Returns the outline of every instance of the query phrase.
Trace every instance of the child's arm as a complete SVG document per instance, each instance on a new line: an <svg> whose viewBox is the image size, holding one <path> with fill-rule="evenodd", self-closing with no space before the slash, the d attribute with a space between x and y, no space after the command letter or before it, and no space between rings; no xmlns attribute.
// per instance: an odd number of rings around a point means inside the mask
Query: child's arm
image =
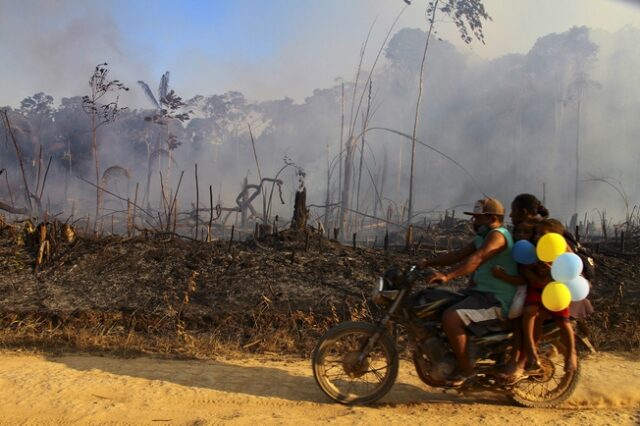
<svg viewBox="0 0 640 426"><path fill-rule="evenodd" d="M492 274L497 278L509 283L517 286L522 285L526 285L527 283L525 277L518 275L511 275L507 274L503 267L499 266L492 267Z"/></svg>
<svg viewBox="0 0 640 426"><path fill-rule="evenodd" d="M529 286L540 290L544 288L548 283L552 281L550 273L550 267L546 264L539 262L539 263L532 266L534 267L524 268L521 270Z"/></svg>

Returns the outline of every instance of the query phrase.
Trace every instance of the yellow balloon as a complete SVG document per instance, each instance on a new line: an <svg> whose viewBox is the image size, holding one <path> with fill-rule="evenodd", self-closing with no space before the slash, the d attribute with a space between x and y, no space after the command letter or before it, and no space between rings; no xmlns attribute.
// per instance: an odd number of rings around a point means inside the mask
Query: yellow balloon
<svg viewBox="0 0 640 426"><path fill-rule="evenodd" d="M565 284L555 281L545 285L542 294L542 302L544 307L550 311L560 311L568 307L571 301L571 293L569 289Z"/></svg>
<svg viewBox="0 0 640 426"><path fill-rule="evenodd" d="M536 247L536 253L539 259L545 262L552 262L561 254L565 253L566 249L566 241L563 236L557 233L549 233L542 236L539 240Z"/></svg>

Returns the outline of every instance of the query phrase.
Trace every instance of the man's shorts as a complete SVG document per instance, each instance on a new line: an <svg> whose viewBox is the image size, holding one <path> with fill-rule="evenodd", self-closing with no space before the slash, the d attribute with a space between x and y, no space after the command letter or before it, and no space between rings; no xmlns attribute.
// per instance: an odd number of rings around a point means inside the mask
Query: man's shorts
<svg viewBox="0 0 640 426"><path fill-rule="evenodd" d="M479 337L494 332L498 332L504 330L507 324L501 314L502 307L500 302L492 293L482 292L471 289L466 289L460 292L467 295L465 299L450 307L449 309L454 309L467 328L474 334Z"/></svg>

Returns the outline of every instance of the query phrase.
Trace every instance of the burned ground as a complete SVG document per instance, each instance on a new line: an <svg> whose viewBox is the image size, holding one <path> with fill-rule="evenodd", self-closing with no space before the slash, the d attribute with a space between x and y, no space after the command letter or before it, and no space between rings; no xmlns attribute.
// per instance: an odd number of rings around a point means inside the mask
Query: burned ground
<svg viewBox="0 0 640 426"><path fill-rule="evenodd" d="M60 244L41 272L34 273L36 251L28 245L18 245L20 228L6 224L0 233L0 345L55 349L107 350L124 354L147 353L190 356L211 356L226 350L283 353L309 355L317 338L332 324L347 318L356 319L369 317L373 308L366 303L375 277L392 265L406 266L441 249L460 244L468 238L463 226L434 227L410 250L352 247L312 234L283 232L260 241L250 240L239 242L219 241L208 243L155 234L131 237L78 238L73 244ZM601 350L632 350L640 347L640 322L637 313L640 308L640 266L635 255L627 253L623 255L603 245L596 257L599 272L590 297L597 311L588 319L592 341Z"/></svg>

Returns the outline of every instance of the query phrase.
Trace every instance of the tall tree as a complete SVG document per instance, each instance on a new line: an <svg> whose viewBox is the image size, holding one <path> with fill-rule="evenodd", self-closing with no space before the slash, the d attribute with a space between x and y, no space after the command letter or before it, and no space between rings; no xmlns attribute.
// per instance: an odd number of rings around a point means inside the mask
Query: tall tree
<svg viewBox="0 0 640 426"><path fill-rule="evenodd" d="M415 162L416 132L418 128L420 107L423 91L424 69L429 44L436 21L436 14L439 12L451 18L459 30L460 36L465 43L469 43L473 40L469 33L470 30L479 41L484 42L484 35L482 29L482 20L489 20L491 19L485 10L482 0L431 0L427 2L428 30L421 62L419 80L419 85L416 104L413 129L410 174L408 209L407 221L410 223L413 216L413 194ZM411 4L411 0L405 0L406 3Z"/></svg>
<svg viewBox="0 0 640 426"><path fill-rule="evenodd" d="M108 75L109 71L107 67L108 63L103 63L96 66L89 82L91 90L91 94L82 98L82 106L84 111L91 118L92 143L92 149L95 167L96 187L96 214L94 226L94 232L98 231L99 216L101 201L100 176L99 165L99 150L97 134L98 128L105 124L116 121L118 114L127 107L118 107L119 96L116 96L115 100L105 104L101 103L109 92L127 91L130 89L118 80L110 80Z"/></svg>

